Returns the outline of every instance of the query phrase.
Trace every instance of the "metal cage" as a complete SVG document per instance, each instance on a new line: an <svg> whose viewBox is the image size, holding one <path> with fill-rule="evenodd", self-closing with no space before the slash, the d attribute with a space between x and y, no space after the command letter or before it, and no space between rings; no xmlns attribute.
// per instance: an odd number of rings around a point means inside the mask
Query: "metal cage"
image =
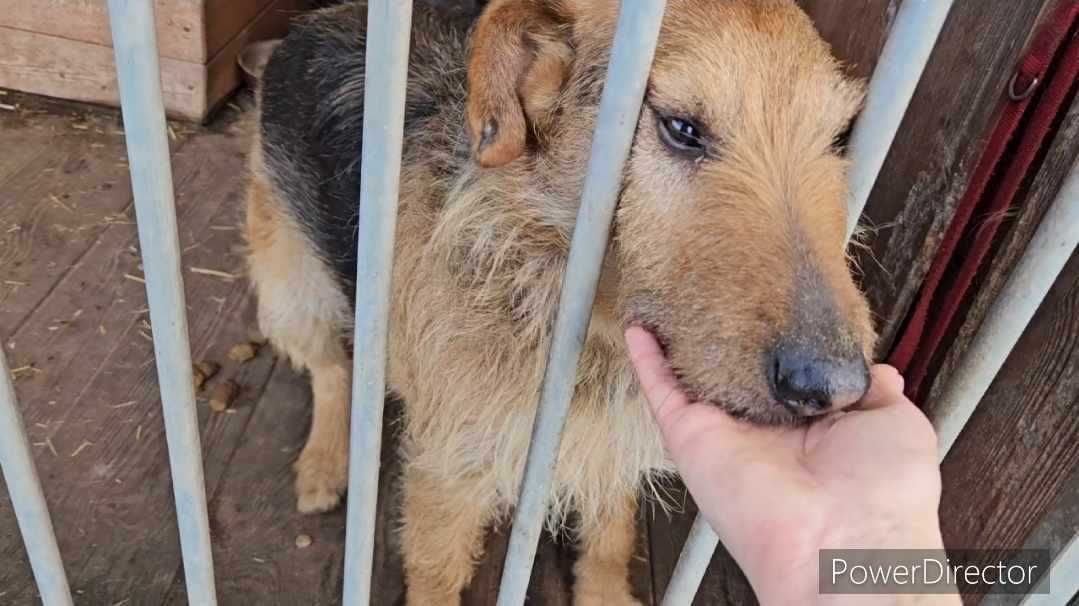
<svg viewBox="0 0 1079 606"><path fill-rule="evenodd" d="M210 536L191 365L170 162L151 0L108 0L151 319L187 591L191 604L216 605ZM370 603L383 402L392 257L399 184L412 4L404 0L370 0L369 5L361 190L358 281L366 285L356 300L354 378L343 604L358 606ZM543 521L562 430L574 392L575 376L613 216L666 4L665 0L623 0L554 333L498 599L499 606L523 605ZM941 437L940 457L948 451L1079 241L1079 170L1073 170L990 312L958 372L951 381L934 423ZM853 132L849 147L852 160L848 234L852 233L884 161L952 4L950 0L911 0L902 4L871 83L865 108ZM21 420L8 367L0 349L0 463L42 599L47 606L73 604L44 497ZM695 522L663 601L664 606L691 604L719 539L700 516ZM1053 594L1028 596L1026 604L1062 604L1079 589L1079 540L1073 540L1054 564Z"/></svg>

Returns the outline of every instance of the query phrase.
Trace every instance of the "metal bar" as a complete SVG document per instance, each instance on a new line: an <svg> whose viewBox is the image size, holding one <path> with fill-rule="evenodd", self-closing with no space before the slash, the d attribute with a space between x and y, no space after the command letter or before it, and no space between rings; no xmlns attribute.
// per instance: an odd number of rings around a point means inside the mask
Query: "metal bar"
<svg viewBox="0 0 1079 606"><path fill-rule="evenodd" d="M138 229L153 332L153 339L176 508L188 602L202 606L216 605L215 587L198 422L192 379L192 371L167 131L162 96L153 6L149 0L109 0L108 4Z"/></svg>
<svg viewBox="0 0 1079 606"><path fill-rule="evenodd" d="M944 459L1053 284L1079 243L1079 163L1071 170L1061 190L1046 214L1021 258L1011 271L1007 282L991 307L955 374L951 379L936 409L933 421L938 434L940 460Z"/></svg>
<svg viewBox="0 0 1079 606"><path fill-rule="evenodd" d="M718 536L702 515L698 514L688 536L662 600L662 606L669 606L685 604L691 604L698 590L719 542Z"/></svg>
<svg viewBox="0 0 1079 606"><path fill-rule="evenodd" d="M358 234L360 255L358 259L352 397L352 405L343 604L347 606L368 605L370 601L385 389L385 373L393 255L398 204L412 8L412 0L374 0L368 3L360 206Z"/></svg>
<svg viewBox="0 0 1079 606"><path fill-rule="evenodd" d="M43 491L33 461L29 442L18 407L10 372L2 347L0 347L0 437L0 470L4 478L42 602L46 606L69 606L73 603Z"/></svg>
<svg viewBox="0 0 1079 606"><path fill-rule="evenodd" d="M884 163L952 5L953 0L906 0L901 4L892 29L883 49L870 84L863 111L852 132L848 147L849 155L854 161L849 177L850 195L848 210L848 240L854 230Z"/></svg>
<svg viewBox="0 0 1079 606"><path fill-rule="evenodd" d="M538 542L547 513L548 503L564 426L575 388L578 363L588 330L598 280L608 241L611 223L622 183L623 169L632 144L667 0L640 1L623 0L621 6L583 190L550 350L506 559L504 564L497 604L501 606L518 606L524 603Z"/></svg>
<svg viewBox="0 0 1079 606"><path fill-rule="evenodd" d="M1070 541L1056 558L1032 592L1027 595L1021 603L1021 606L1064 606L1072 599L1079 595L1079 534Z"/></svg>
<svg viewBox="0 0 1079 606"><path fill-rule="evenodd" d="M847 155L855 161L849 172L850 193L848 201L847 240L852 236L932 52L954 0L906 0L900 7L891 33L883 49L868 90L863 110L852 132ZM691 604L719 539L699 515L681 554L668 590L663 600L663 606L679 606ZM673 588L678 594L670 594Z"/></svg>

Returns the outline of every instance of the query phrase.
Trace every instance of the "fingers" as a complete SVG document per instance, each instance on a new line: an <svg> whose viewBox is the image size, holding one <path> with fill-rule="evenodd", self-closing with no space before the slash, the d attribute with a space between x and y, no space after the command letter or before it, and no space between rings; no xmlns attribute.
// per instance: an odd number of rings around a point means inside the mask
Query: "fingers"
<svg viewBox="0 0 1079 606"><path fill-rule="evenodd" d="M625 334L628 351L645 395L657 419L662 422L664 417L688 404L688 400L679 388L676 380L657 341L648 331L636 326L629 328Z"/></svg>
<svg viewBox="0 0 1079 606"><path fill-rule="evenodd" d="M910 402L903 393L904 385L904 379L894 367L888 365L880 364L871 367L871 382L869 391L862 399L859 404L859 408L866 409L882 408L901 402Z"/></svg>
<svg viewBox="0 0 1079 606"><path fill-rule="evenodd" d="M876 365L871 369L872 381L870 390L856 407L874 413L861 418L873 417L883 423L890 435L899 440L893 444L893 448L901 446L910 452L923 454L933 464L937 464L937 436L934 427L923 411L903 394L904 380L896 369L887 365Z"/></svg>
<svg viewBox="0 0 1079 606"><path fill-rule="evenodd" d="M732 473L725 467L729 462L745 460L740 451L756 452L760 443L758 434L761 429L748 425L743 427L720 408L710 404L692 404L679 386L662 350L653 336L641 327L630 327L625 334L627 347L641 386L662 434L664 444L691 491L710 491L709 482L701 479L719 476L727 478L737 477L738 473Z"/></svg>

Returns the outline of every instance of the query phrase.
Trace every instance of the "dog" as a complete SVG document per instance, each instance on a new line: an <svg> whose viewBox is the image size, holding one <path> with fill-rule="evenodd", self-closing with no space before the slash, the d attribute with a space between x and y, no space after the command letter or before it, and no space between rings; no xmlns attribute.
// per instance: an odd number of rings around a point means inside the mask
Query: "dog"
<svg viewBox="0 0 1079 606"><path fill-rule="evenodd" d="M673 471L624 349L623 329L632 322L655 333L685 391L752 423L799 423L855 403L868 388L867 363L875 337L868 306L852 277L845 250L847 184L842 136L862 103L864 85L849 77L794 0L669 0L629 160L549 499L549 525L560 529L572 512L581 554L574 567L575 604L635 604L627 576L634 547L637 500L657 478ZM417 6L413 19L389 337L387 387L404 401L401 545L410 605L456 605L482 553L485 529L506 519L518 496L619 8L617 0L493 0L474 23ZM296 365L310 372L314 401L310 436L295 465L298 510L307 513L334 509L346 490L351 368L349 348L356 268L366 9L362 2L321 10L296 22L263 73L245 232L261 331Z"/></svg>

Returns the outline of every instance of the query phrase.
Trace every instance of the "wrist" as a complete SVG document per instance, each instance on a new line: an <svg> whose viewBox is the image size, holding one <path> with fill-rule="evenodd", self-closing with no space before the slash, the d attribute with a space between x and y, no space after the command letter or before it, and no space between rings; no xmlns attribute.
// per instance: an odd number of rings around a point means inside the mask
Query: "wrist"
<svg viewBox="0 0 1079 606"><path fill-rule="evenodd" d="M839 522L823 525L826 529L815 536L811 533L789 533L785 541L738 546L736 557L762 606L774 606L817 604L868 604L886 606L959 605L958 595L865 595L820 594L820 552L824 549L863 549L884 550L915 549L921 551L939 551L942 560L946 558L938 519L935 511L922 514L889 520L887 516L861 517L852 513L852 519L871 519L872 523L856 528Z"/></svg>
<svg viewBox="0 0 1079 606"><path fill-rule="evenodd" d="M836 533L821 544L823 549L916 550L937 558L941 561L948 561L936 511L912 516L899 522L879 519L877 524L853 533ZM954 591L946 594L842 594L822 595L818 593L813 601L805 600L805 604L826 604L833 606L857 605L862 606L961 606L962 602L958 593Z"/></svg>
<svg viewBox="0 0 1079 606"><path fill-rule="evenodd" d="M935 509L921 512L895 512L890 514L851 512L849 516L866 521L859 525L845 524L841 522L830 524L820 540L819 549L858 549L891 550L909 549L924 550L944 550L944 545L937 513Z"/></svg>

